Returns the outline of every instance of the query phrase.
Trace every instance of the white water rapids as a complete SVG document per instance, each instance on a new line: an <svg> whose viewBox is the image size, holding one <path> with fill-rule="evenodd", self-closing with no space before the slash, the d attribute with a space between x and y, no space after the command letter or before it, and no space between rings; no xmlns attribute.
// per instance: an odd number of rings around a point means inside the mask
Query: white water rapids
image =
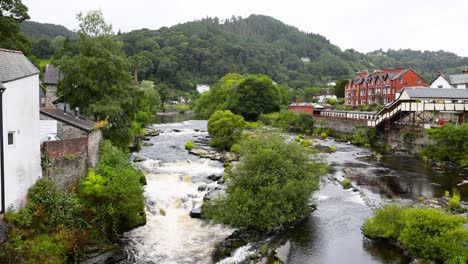
<svg viewBox="0 0 468 264"><path fill-rule="evenodd" d="M194 219L189 216L190 210L201 206L206 191L198 191L198 185L206 185L201 181L210 175L220 175L224 170L221 163L205 159L200 159L187 153L184 147L186 141L206 136L207 132L196 132L194 128L206 129L206 121L192 121L183 123L183 130L179 132L171 131L176 127L180 130L180 123L168 125L159 125L155 127L166 132L150 140L155 145L145 148L140 153L149 159L139 164L140 169L147 173L147 185L144 192L146 203L147 224L125 234L124 240L130 256L126 263L212 263L211 255L215 245L231 234L233 230L224 226L211 224L199 219ZM217 182L208 183L208 188L216 188ZM167 155L169 151L178 155ZM201 182L194 183L195 179Z"/></svg>

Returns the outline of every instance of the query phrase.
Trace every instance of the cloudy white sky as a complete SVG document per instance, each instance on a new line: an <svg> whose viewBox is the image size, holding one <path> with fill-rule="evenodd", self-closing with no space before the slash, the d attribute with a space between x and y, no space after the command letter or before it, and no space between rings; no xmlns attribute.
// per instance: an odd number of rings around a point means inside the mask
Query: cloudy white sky
<svg viewBox="0 0 468 264"><path fill-rule="evenodd" d="M462 0L327 0L323 1L309 0L162 0L43 0L23 0L22 2L29 7L29 13L33 21L65 25L70 29L77 29L76 14L81 11L85 12L94 9L101 9L108 23L112 24L115 30L127 31L143 28L157 29L163 26L169 26L209 16L222 19L231 17L232 15L245 17L251 14L260 14L272 16L286 23L308 32L319 33L343 49L351 48L363 52L379 49L402 49L409 48L419 50L444 50L468 57L468 0Z"/></svg>

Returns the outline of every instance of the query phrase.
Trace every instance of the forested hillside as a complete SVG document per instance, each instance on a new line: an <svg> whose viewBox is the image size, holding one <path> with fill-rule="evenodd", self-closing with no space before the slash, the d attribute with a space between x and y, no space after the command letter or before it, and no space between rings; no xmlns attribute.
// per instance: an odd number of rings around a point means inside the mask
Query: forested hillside
<svg viewBox="0 0 468 264"><path fill-rule="evenodd" d="M21 32L29 38L34 41L42 39L46 39L50 41L54 38L58 36L69 37L72 39L77 39L78 35L74 32L61 25L58 25L46 23L41 23L30 21L25 21L21 23L20 28Z"/></svg>
<svg viewBox="0 0 468 264"><path fill-rule="evenodd" d="M165 27L155 30L143 29L117 35L116 37L123 42L125 52L131 63L131 71L137 73L139 80L150 79L160 83L164 83L178 90L193 91L196 84L204 83L213 84L230 71L245 74L265 74L271 76L275 82L293 88L300 88L324 85L327 81L353 77L355 72L365 69L372 70L380 68L403 66L412 68L430 83L437 70L455 74L468 65L468 58L444 51L431 52L427 51L400 50L376 51L366 54L351 50L342 50L321 35L303 32L296 28L285 24L271 17L259 15L253 15L247 18L235 17L221 21L217 18L209 18L177 25L169 28ZM23 32L30 37L44 36L33 47L33 55L44 57L48 52L42 52L50 39L45 40L45 36L52 36L62 31L58 28L44 27L45 33L36 23L24 22L22 28ZM34 35L25 30L25 25L35 25ZM63 30L63 34L71 36L69 31Z"/></svg>

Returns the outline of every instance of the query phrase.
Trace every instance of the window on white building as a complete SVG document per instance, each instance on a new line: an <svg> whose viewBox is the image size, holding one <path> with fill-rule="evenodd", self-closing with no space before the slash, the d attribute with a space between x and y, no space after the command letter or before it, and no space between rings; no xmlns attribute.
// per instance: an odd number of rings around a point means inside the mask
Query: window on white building
<svg viewBox="0 0 468 264"><path fill-rule="evenodd" d="M14 145L14 132L8 132L8 139L7 141L8 145Z"/></svg>

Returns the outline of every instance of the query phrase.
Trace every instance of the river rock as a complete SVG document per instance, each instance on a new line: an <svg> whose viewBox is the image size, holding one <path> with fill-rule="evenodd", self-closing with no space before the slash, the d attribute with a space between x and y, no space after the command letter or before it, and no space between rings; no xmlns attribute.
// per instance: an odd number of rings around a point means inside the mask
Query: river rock
<svg viewBox="0 0 468 264"><path fill-rule="evenodd" d="M87 256L84 257L85 259L79 262L82 264L107 264L118 263L127 259L128 255L127 255L126 251L124 251L122 247L118 246L113 246L110 250L103 253L91 254Z"/></svg>
<svg viewBox="0 0 468 264"><path fill-rule="evenodd" d="M150 138L149 137L145 137L141 140L144 141L150 141Z"/></svg>
<svg viewBox="0 0 468 264"><path fill-rule="evenodd" d="M207 184L202 184L198 186L198 191L205 191L207 188Z"/></svg>
<svg viewBox="0 0 468 264"><path fill-rule="evenodd" d="M179 129L174 129L171 131L176 132L181 132L181 130Z"/></svg>
<svg viewBox="0 0 468 264"><path fill-rule="evenodd" d="M275 257L282 263L288 263L288 258L291 248L291 244L289 240L288 239L285 244L275 249Z"/></svg>
<svg viewBox="0 0 468 264"><path fill-rule="evenodd" d="M222 177L222 175L215 175L217 174L208 176L208 180L209 179L213 181L217 181L221 179Z"/></svg>
<svg viewBox="0 0 468 264"><path fill-rule="evenodd" d="M154 146L154 144L153 143L149 143L145 142L141 145L148 147L149 146Z"/></svg>
<svg viewBox="0 0 468 264"><path fill-rule="evenodd" d="M4 243L7 240L8 226L1 218L0 220L0 244Z"/></svg>
<svg viewBox="0 0 468 264"><path fill-rule="evenodd" d="M197 207L199 208L193 208L189 214L191 218L202 218L202 211L201 207Z"/></svg>
<svg viewBox="0 0 468 264"><path fill-rule="evenodd" d="M149 137L155 137L160 135L160 132L158 131L147 131L146 136Z"/></svg>
<svg viewBox="0 0 468 264"><path fill-rule="evenodd" d="M217 189L210 191L206 194L205 195L203 199L204 201L208 201L216 198L220 196L225 196L226 193L225 190L215 190Z"/></svg>
<svg viewBox="0 0 468 264"><path fill-rule="evenodd" d="M138 154L135 154L133 160L133 162L137 162L135 163L146 161L147 159L147 158Z"/></svg>

